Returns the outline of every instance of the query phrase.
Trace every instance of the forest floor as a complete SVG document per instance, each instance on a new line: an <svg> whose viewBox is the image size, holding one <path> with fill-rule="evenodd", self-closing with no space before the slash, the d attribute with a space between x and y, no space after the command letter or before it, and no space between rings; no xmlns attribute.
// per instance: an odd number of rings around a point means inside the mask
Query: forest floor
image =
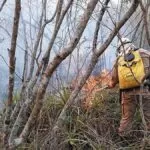
<svg viewBox="0 0 150 150"><path fill-rule="evenodd" d="M144 137L144 131L141 118L139 111L136 112L132 129L126 136L122 137L119 136L117 130L118 130L121 114L118 88L111 90L104 90L96 94L93 101L92 100L92 105L88 108L84 106L82 100L76 105L71 107L67 112L67 116L65 120L64 125L57 136L53 144L55 144L55 149L52 149L44 143L51 143L51 131L54 126L61 111L69 97L70 93L68 90L64 90L61 94L56 96L49 94L47 94L45 98L45 102L38 118L35 127L31 133L25 144L21 145L17 150L25 150L23 149L30 150L150 150L149 137ZM2 131L3 120L4 119L0 118L0 128Z"/></svg>
<svg viewBox="0 0 150 150"><path fill-rule="evenodd" d="M65 125L60 131L59 135L55 141L57 146L56 150L143 150L149 150L150 148L149 137L144 137L144 131L142 123L141 116L139 111L136 112L133 124L132 130L126 136L122 137L119 136L117 131L119 126L121 115L119 96L119 92L117 88L112 90L104 90L96 94L93 101L92 100L92 105L88 108L84 106L82 100L75 106L72 106L67 112L67 116L65 121ZM38 125L34 131L31 137L34 141L30 145L33 149L37 149L34 147L40 147L40 144L43 144L45 140L50 142L50 133L57 119L69 96L69 91L64 90L59 98L51 95L52 96L47 95L45 103L39 117L38 121ZM43 149L47 149L50 147L46 147Z"/></svg>

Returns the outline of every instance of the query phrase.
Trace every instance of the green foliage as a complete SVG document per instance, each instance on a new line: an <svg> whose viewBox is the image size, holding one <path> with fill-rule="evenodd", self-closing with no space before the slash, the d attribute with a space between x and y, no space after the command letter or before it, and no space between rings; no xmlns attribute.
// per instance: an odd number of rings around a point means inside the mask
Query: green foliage
<svg viewBox="0 0 150 150"><path fill-rule="evenodd" d="M65 104L67 101L70 95L70 91L67 89L65 88L61 88L63 89L57 93L53 94L47 94L45 99L44 108L44 109L48 109L55 108L62 109Z"/></svg>
<svg viewBox="0 0 150 150"><path fill-rule="evenodd" d="M13 96L13 103L16 104L20 99L20 91L15 91L15 92Z"/></svg>

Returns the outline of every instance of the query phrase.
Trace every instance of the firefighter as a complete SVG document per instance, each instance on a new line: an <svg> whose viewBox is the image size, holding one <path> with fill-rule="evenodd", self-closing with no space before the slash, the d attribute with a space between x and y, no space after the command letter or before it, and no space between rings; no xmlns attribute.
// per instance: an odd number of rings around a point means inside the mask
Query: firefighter
<svg viewBox="0 0 150 150"><path fill-rule="evenodd" d="M144 118L146 122L147 129L150 130L150 91L149 86L150 88L150 81L149 83L150 77L150 52L141 48L136 48L132 42L127 38L122 38L119 43L118 45L117 54L118 55L113 68L112 70L112 74L111 79L108 85L109 88L113 88L117 84L119 84L120 93L121 107L122 113L121 117L120 126L118 130L119 135L122 136L126 135L130 130L132 126L133 118L136 111L137 106L139 106L139 102L141 94L142 94L142 101Z"/></svg>

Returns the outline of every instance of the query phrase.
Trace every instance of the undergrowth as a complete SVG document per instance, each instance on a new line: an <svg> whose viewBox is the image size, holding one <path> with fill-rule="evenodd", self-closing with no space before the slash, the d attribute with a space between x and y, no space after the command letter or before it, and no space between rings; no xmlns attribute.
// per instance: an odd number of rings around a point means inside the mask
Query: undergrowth
<svg viewBox="0 0 150 150"><path fill-rule="evenodd" d="M126 137L120 137L117 132L121 116L120 104L119 97L119 93L117 88L113 90L104 90L96 94L92 107L88 109L84 108L81 101L75 106L73 106L67 110L67 116L63 126L60 131L57 135L56 140L52 143L56 145L54 150L138 150L142 149L143 129L141 122L140 115L138 111L136 114L135 119L132 130ZM61 93L53 94L47 94L44 105L40 114L35 128L30 135L28 142L25 146L29 149L43 149L41 150L49 149L51 150L51 148L44 145L45 140L49 140L51 145L51 140L50 134L61 111L69 97L70 91L66 89L62 89ZM150 149L149 145L147 143L143 150Z"/></svg>

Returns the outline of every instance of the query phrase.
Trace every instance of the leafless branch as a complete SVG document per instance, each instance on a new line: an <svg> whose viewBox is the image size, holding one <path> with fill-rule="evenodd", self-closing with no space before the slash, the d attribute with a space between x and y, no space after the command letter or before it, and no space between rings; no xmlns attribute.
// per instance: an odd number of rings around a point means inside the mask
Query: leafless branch
<svg viewBox="0 0 150 150"><path fill-rule="evenodd" d="M3 0L3 1L0 7L0 12L1 12L4 6L7 1L8 0Z"/></svg>
<svg viewBox="0 0 150 150"><path fill-rule="evenodd" d="M95 33L94 31L93 45L93 52L95 50L97 46L97 42L98 36L100 25L101 22L106 9L108 8L106 8L110 0L106 0L104 4L103 6L102 4L102 8L99 14L98 19L96 24Z"/></svg>
<svg viewBox="0 0 150 150"><path fill-rule="evenodd" d="M140 6L143 12L144 19L143 17L144 21L144 24L146 32L146 35L149 46L150 46L150 33L149 30L150 32L149 28L148 21L147 22L148 16L148 11L150 4L146 5L146 9L144 6L142 0L140 0Z"/></svg>

